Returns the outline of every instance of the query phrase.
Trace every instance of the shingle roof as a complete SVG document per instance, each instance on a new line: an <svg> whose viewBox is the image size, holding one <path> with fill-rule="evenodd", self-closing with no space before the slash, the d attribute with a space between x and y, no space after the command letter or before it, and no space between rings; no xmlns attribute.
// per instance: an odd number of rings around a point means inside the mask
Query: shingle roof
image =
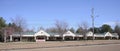
<svg viewBox="0 0 120 51"><path fill-rule="evenodd" d="M21 32L22 35L33 35L37 32ZM14 32L16 33L12 33L15 34L21 34L18 32Z"/></svg>

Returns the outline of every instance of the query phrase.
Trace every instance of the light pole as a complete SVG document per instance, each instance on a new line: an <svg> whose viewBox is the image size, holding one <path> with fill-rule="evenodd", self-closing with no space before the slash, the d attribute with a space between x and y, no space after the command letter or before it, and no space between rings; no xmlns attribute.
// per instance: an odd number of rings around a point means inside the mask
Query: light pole
<svg viewBox="0 0 120 51"><path fill-rule="evenodd" d="M91 16L92 20L92 26L93 30L92 28L93 34L93 41L94 39L94 8L92 8L91 12L92 12Z"/></svg>

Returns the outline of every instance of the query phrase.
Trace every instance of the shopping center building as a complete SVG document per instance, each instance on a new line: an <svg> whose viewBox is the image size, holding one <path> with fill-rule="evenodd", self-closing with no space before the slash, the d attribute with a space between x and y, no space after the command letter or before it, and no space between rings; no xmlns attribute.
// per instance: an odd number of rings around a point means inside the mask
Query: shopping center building
<svg viewBox="0 0 120 51"><path fill-rule="evenodd" d="M43 30L41 30L37 32L22 32L21 34L17 33L14 33L9 36L10 41L14 41L12 42L16 41L20 41L20 37L22 37L22 41L31 41L35 42L46 41L62 41L60 40L65 41L71 41L84 40L84 37L86 37L86 40L92 40L94 38L96 40L103 40L104 39L105 40L118 39L119 37L117 33L113 33L107 32L102 34L98 33L97 34L93 34L93 32L90 32L92 31L85 33L87 34L81 34L73 33L70 31L65 32L64 34L54 33L48 33Z"/></svg>

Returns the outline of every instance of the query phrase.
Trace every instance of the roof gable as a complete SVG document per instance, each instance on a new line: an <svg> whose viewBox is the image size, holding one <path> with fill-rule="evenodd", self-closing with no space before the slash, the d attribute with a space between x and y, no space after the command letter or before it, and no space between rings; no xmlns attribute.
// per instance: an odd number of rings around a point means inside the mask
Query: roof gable
<svg viewBox="0 0 120 51"><path fill-rule="evenodd" d="M109 32L105 33L105 36L111 36L113 35Z"/></svg>
<svg viewBox="0 0 120 51"><path fill-rule="evenodd" d="M89 31L91 32L89 32L85 35L89 36L93 36L93 32Z"/></svg>
<svg viewBox="0 0 120 51"><path fill-rule="evenodd" d="M64 33L63 36L75 36L75 34L70 31L68 31Z"/></svg>
<svg viewBox="0 0 120 51"><path fill-rule="evenodd" d="M40 32L35 33L35 36L50 36L48 33L42 30L38 31Z"/></svg>

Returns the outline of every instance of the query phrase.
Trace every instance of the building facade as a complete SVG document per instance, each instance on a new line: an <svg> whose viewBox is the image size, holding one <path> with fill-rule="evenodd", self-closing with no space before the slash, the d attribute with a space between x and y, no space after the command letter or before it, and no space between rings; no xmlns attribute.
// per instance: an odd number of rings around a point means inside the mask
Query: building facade
<svg viewBox="0 0 120 51"><path fill-rule="evenodd" d="M83 40L84 36L83 34L77 34L73 33L70 31L65 32L62 36L60 34L56 33L48 33L42 30L41 30L37 32L24 32L20 33L22 34L22 41L30 41L34 42L47 41L58 41L62 40L66 41L77 40ZM118 39L119 37L117 33L112 33L108 32L101 34L94 34L94 38L93 35L93 33L91 32L87 32L89 33L86 33L87 40L91 39L92 41L93 38L99 40L97 39L101 40L106 39L104 40L111 39ZM10 36L10 41L20 41L20 34L16 33L12 34Z"/></svg>

